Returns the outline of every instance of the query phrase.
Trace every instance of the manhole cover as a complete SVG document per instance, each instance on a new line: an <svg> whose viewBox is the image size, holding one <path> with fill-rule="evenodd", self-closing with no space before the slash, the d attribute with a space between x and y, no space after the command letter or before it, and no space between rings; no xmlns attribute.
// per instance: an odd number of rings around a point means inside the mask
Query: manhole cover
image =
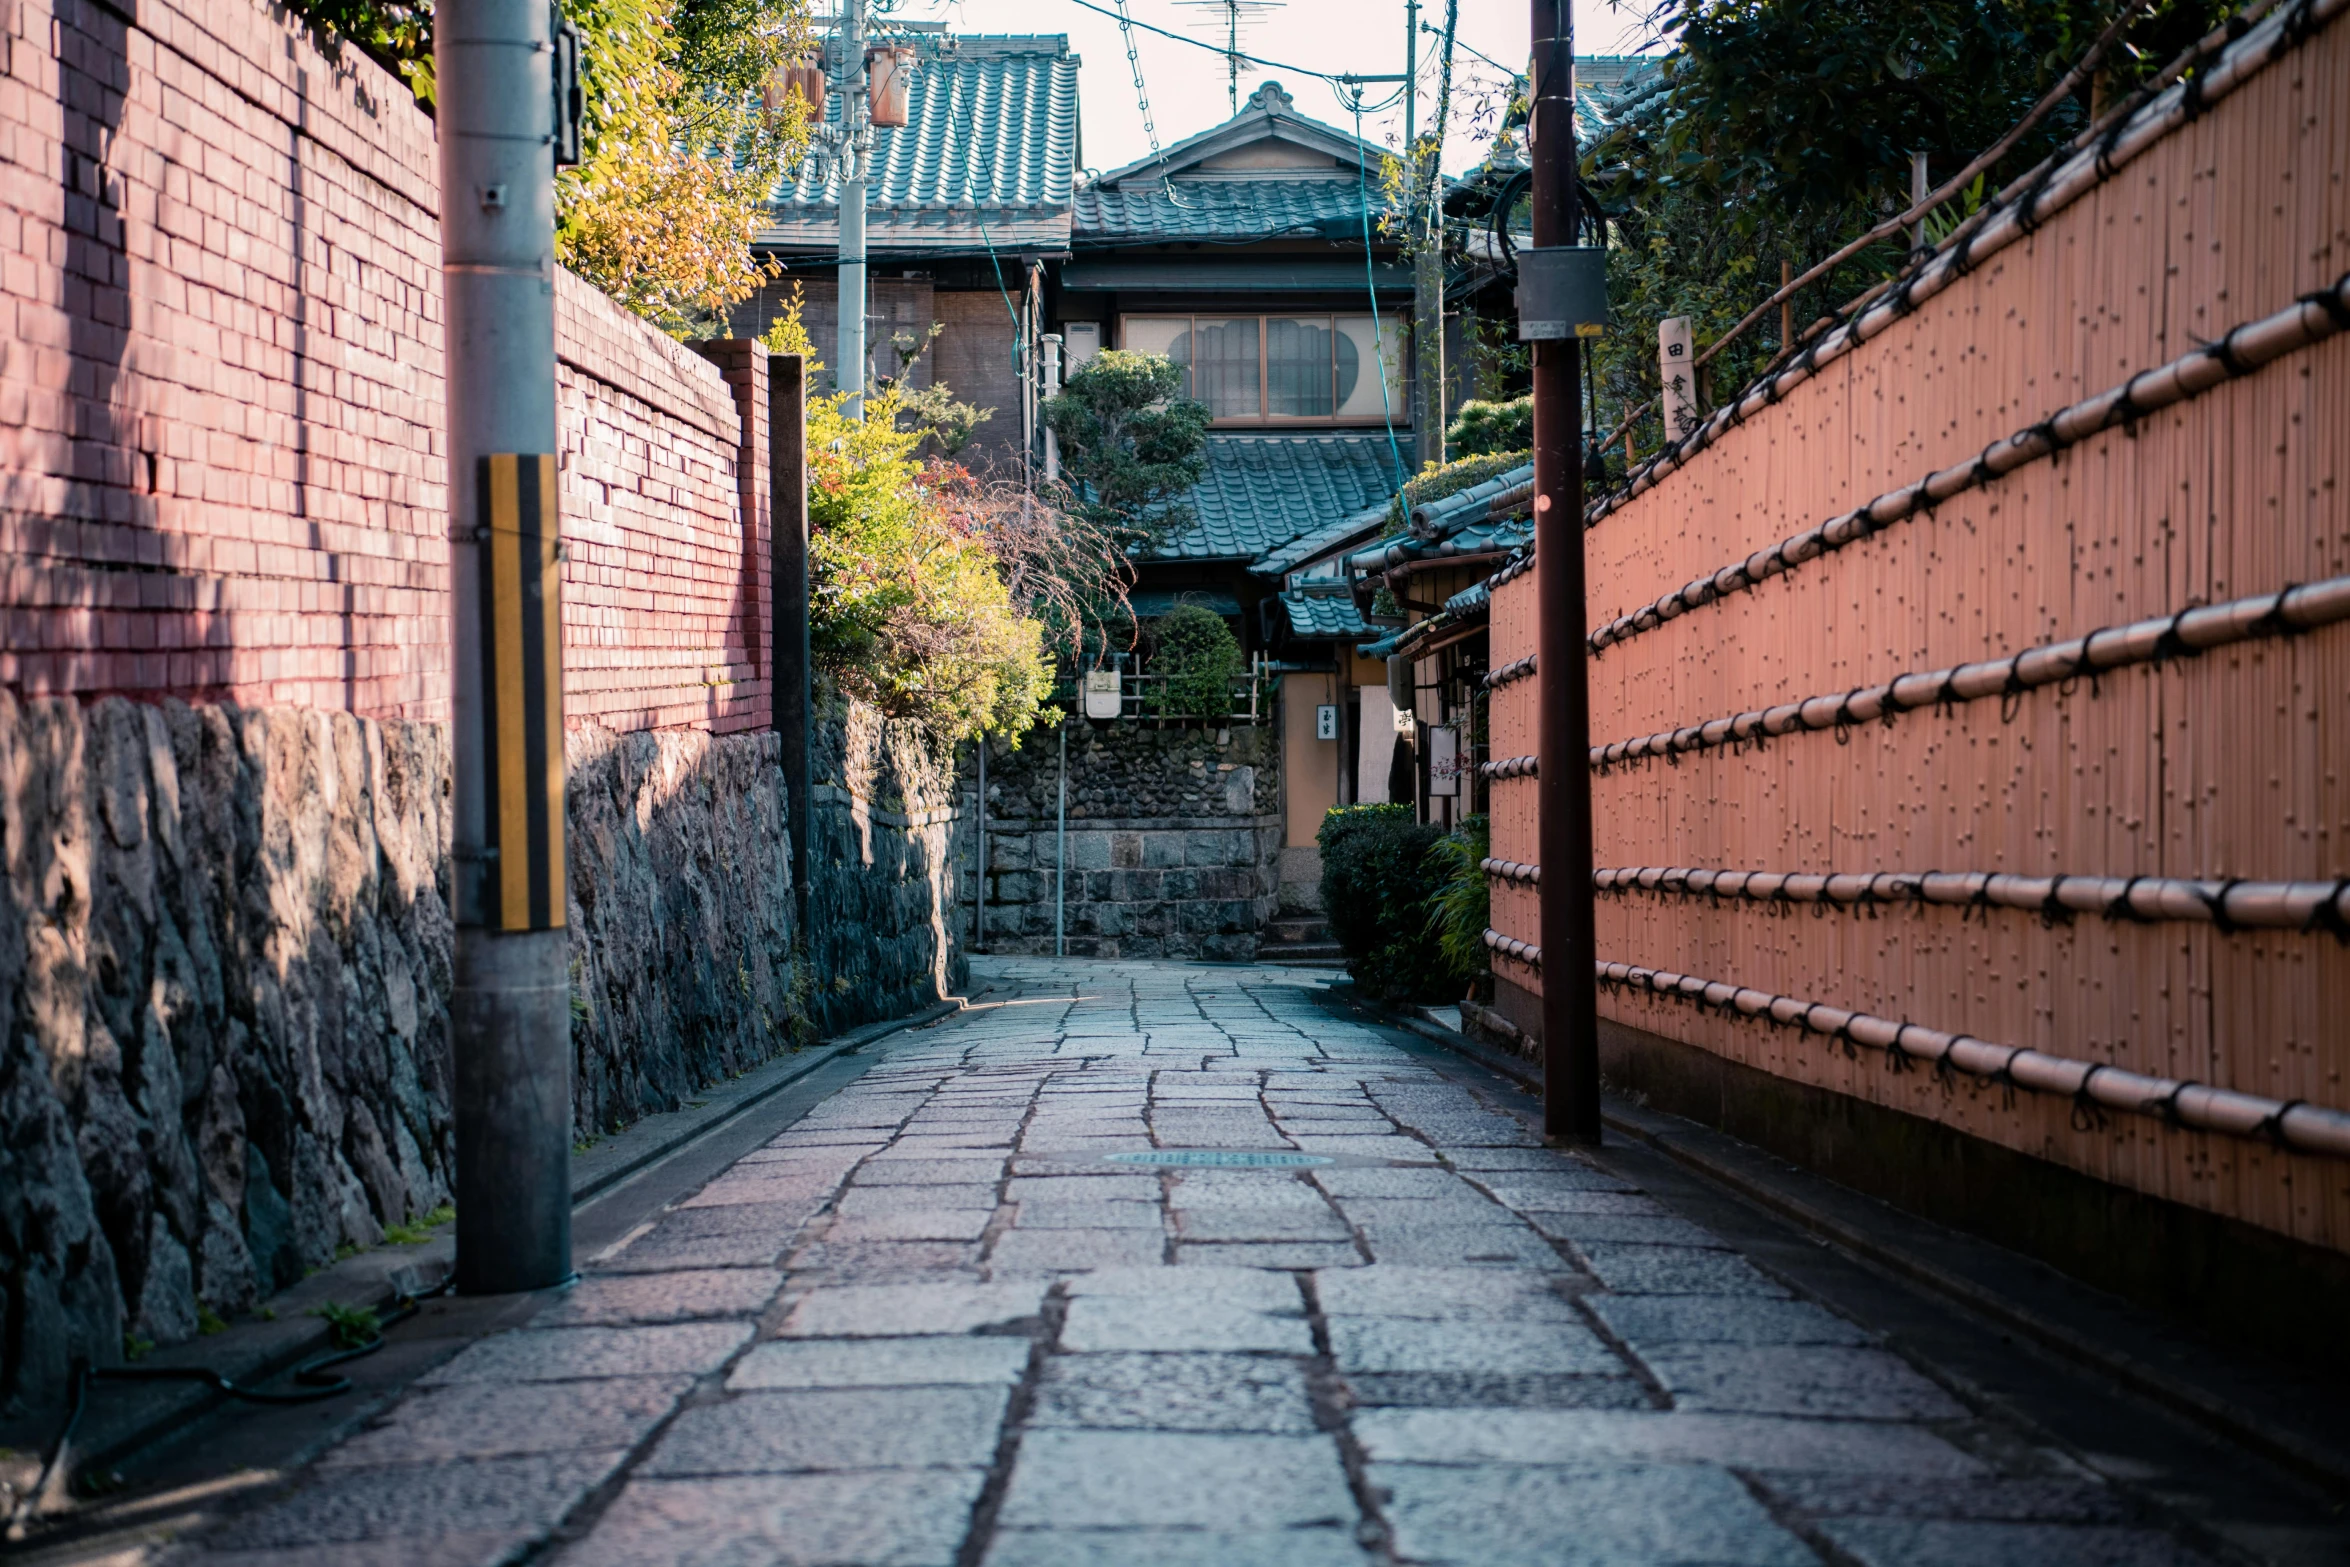
<svg viewBox="0 0 2350 1567"><path fill-rule="evenodd" d="M1122 1152L1106 1156L1109 1162L1134 1165L1203 1168L1304 1168L1329 1166L1337 1162L1335 1157L1287 1150L1178 1149L1159 1149Z"/></svg>

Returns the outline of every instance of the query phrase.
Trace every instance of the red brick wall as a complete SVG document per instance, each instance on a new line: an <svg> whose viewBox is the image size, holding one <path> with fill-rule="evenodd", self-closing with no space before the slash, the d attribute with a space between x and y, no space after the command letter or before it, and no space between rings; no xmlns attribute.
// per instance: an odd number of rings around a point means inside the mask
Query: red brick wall
<svg viewBox="0 0 2350 1567"><path fill-rule="evenodd" d="M0 313L0 680L20 693L203 697L435 720L447 714L446 510L435 152L431 125L398 82L350 49L328 58L302 30L248 0L144 0L137 25L85 0L24 0L0 10ZM744 519L737 398L718 369L565 276L558 290L570 715L618 728L763 723L766 692L754 632L765 620L763 509Z"/></svg>

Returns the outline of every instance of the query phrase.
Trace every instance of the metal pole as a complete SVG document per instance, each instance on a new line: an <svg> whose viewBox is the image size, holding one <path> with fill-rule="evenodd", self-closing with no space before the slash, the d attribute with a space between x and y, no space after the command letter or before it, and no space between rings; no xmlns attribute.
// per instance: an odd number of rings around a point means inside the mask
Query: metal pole
<svg viewBox="0 0 2350 1567"><path fill-rule="evenodd" d="M1541 885L1545 1133L1551 1139L1593 1145L1600 1143L1592 835L1582 474L1574 439L1579 414L1580 342L1553 338L1532 344L1540 686L1538 795L1540 860L1550 871ZM1576 162L1572 109L1573 59L1569 0L1531 0L1533 74L1529 139L1535 246L1567 246L1575 242Z"/></svg>
<svg viewBox="0 0 2350 1567"><path fill-rule="evenodd" d="M475 1295L553 1287L571 1276L569 1155L572 1141L559 541L557 520L553 222L554 122L551 15L547 0L448 0L436 32L450 502L455 931L450 1026L454 1073L457 1288Z"/></svg>
<svg viewBox="0 0 2350 1567"><path fill-rule="evenodd" d="M1039 409L1039 423L1043 423L1042 402L1048 402L1060 393L1062 381L1063 336L1056 333L1046 333L1040 340L1040 368L1043 381L1042 397ZM1060 473L1059 448L1056 434L1049 424L1043 427L1044 477L1048 483L1058 482Z"/></svg>
<svg viewBox="0 0 2350 1567"><path fill-rule="evenodd" d="M842 116L843 139L837 286L839 308L835 386L850 393L843 410L850 419L862 420L865 377L866 241L866 179L872 134L869 124L869 80L865 57L866 23L863 0L842 0L844 50Z"/></svg>
<svg viewBox="0 0 2350 1567"><path fill-rule="evenodd" d="M1065 887L1066 853L1067 753L1068 724L1065 716L1060 726L1059 752L1060 772L1056 814L1056 884L1055 957L1065 956Z"/></svg>
<svg viewBox="0 0 2350 1567"><path fill-rule="evenodd" d="M973 951L984 952L984 905L986 890L987 845L986 840L987 798L986 767L987 742L983 732L977 742L976 848L975 853Z"/></svg>
<svg viewBox="0 0 2350 1567"><path fill-rule="evenodd" d="M771 721L780 739L795 918L794 941L811 948L809 910L813 818L809 770L813 712L812 665L809 641L805 409L806 405L806 358L798 353L769 357L771 516L771 617L774 654Z"/></svg>

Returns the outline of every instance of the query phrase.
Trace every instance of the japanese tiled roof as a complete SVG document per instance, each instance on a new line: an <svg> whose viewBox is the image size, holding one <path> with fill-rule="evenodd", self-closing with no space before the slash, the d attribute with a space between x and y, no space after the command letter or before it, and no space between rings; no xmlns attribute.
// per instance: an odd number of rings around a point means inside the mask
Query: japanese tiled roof
<svg viewBox="0 0 2350 1567"><path fill-rule="evenodd" d="M959 36L954 53L921 62L911 84L906 128L876 128L868 186L868 246L882 251L1062 247L1068 242L1078 138L1077 60L1063 35ZM755 243L782 248L829 249L838 243L839 173L810 160L787 174ZM826 122L838 125L844 95L827 93Z"/></svg>
<svg viewBox="0 0 2350 1567"><path fill-rule="evenodd" d="M1366 194L1352 178L1142 181L1130 177L1120 188L1091 184L1074 192L1073 241L1080 245L1190 239L1274 238L1298 234L1360 240ZM1389 205L1376 184L1368 188L1369 221L1375 233Z"/></svg>
<svg viewBox="0 0 2350 1567"><path fill-rule="evenodd" d="M1351 516L1383 502L1398 481L1385 431L1290 435L1214 434L1207 439L1205 479L1184 498L1197 514L1193 524L1164 542L1155 553L1159 559L1253 560L1327 524L1332 517Z"/></svg>
<svg viewBox="0 0 2350 1567"><path fill-rule="evenodd" d="M1379 629L1365 619L1350 593L1312 593L1290 590L1280 596L1294 638L1310 640L1319 639L1356 640L1369 636Z"/></svg>
<svg viewBox="0 0 2350 1567"><path fill-rule="evenodd" d="M1271 551L1251 564L1250 571L1257 575L1278 577L1308 564L1358 539L1375 533L1382 526L1390 504L1383 498L1372 506L1353 514L1340 517L1307 532Z"/></svg>
<svg viewBox="0 0 2350 1567"><path fill-rule="evenodd" d="M1525 516L1532 490L1533 465L1524 464L1463 490L1414 508L1411 532L1380 541L1348 557L1347 569L1360 572L1380 572L1414 561L1486 554L1515 547L1532 537L1532 524Z"/></svg>

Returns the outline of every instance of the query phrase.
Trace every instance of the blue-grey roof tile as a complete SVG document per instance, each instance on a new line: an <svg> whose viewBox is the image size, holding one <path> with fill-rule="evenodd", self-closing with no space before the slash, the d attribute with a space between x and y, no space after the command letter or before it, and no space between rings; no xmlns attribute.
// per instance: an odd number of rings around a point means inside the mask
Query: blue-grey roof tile
<svg viewBox="0 0 2350 1567"><path fill-rule="evenodd" d="M1389 508L1389 501L1383 497L1372 506L1317 527L1284 544L1252 563L1249 569L1254 574L1277 578L1308 564L1359 539L1374 534L1383 524Z"/></svg>
<svg viewBox="0 0 2350 1567"><path fill-rule="evenodd" d="M1078 140L1077 61L1064 35L959 36L955 53L921 62L910 86L908 126L876 129L868 185L868 244L879 249L940 249L987 244L1016 247L1067 243ZM838 240L839 171L810 160L789 173L776 193L770 221L754 237L763 246L829 248ZM838 125L844 95L827 93L826 122Z"/></svg>
<svg viewBox="0 0 2350 1567"><path fill-rule="evenodd" d="M1365 619L1350 593L1307 593L1292 590L1280 596L1294 638L1307 640L1322 639L1358 640L1380 629Z"/></svg>
<svg viewBox="0 0 2350 1567"><path fill-rule="evenodd" d="M1196 514L1193 524L1164 542L1155 553L1163 559L1254 560L1326 524L1333 516L1350 516L1383 501L1396 487L1397 475L1386 433L1367 434L1211 435L1206 446L1206 478L1184 498Z"/></svg>
<svg viewBox="0 0 2350 1567"><path fill-rule="evenodd" d="M1147 184L1135 180L1115 189L1097 185L1078 188L1073 197L1073 241L1078 244L1190 239L1269 238L1301 234L1359 238L1365 215L1365 194L1352 179L1319 178L1212 181L1179 179ZM1375 231L1390 206L1377 184L1367 188L1370 223Z"/></svg>

